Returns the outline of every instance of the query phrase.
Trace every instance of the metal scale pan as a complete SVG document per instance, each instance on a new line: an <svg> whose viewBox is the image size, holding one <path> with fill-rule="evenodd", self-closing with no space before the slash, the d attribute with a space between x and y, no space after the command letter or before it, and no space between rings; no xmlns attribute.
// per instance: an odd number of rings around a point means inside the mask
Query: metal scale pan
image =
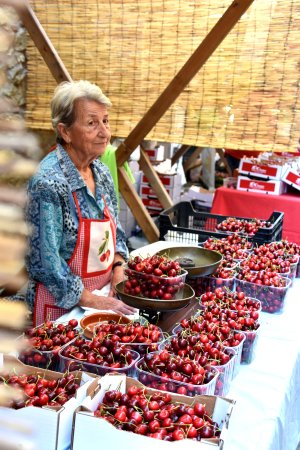
<svg viewBox="0 0 300 450"><path fill-rule="evenodd" d="M213 250L198 247L188 246L182 246L178 247L171 247L163 249L156 253L156 255L164 256L172 260L177 260L180 264L183 269L187 270L189 276L192 277L207 276L213 274L216 270L220 264L223 258L221 254Z"/></svg>

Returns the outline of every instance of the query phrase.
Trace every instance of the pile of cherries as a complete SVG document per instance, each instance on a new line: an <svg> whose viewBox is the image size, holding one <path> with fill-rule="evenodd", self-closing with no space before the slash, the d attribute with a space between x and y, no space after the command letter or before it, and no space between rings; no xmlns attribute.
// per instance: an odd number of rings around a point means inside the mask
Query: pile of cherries
<svg viewBox="0 0 300 450"><path fill-rule="evenodd" d="M281 240L283 241L273 242L266 245L269 250L273 253L274 253L278 256L289 255L293 256L294 255L300 255L300 247L298 244L285 240ZM295 262L297 262L296 259Z"/></svg>
<svg viewBox="0 0 300 450"><path fill-rule="evenodd" d="M259 317L259 313L261 309L261 304L259 300L246 296L243 291L237 292L233 292L229 290L220 288L216 288L214 291L210 291L203 294L200 298L201 305L203 305L206 309L210 310L218 307L224 310L230 310L237 311L237 316L241 317L248 315L256 321Z"/></svg>
<svg viewBox="0 0 300 450"><path fill-rule="evenodd" d="M290 265L298 263L299 257L298 248L297 244L289 246L286 240L279 242L274 242L267 244L259 246L253 249L253 254L261 258L265 257L272 261L280 260L289 261Z"/></svg>
<svg viewBox="0 0 300 450"><path fill-rule="evenodd" d="M163 340L163 335L161 329L154 324L143 325L137 321L126 324L115 323L113 320L106 323L102 323L95 327L95 335L101 339L113 337L114 341L119 343L126 344L141 354L157 350L159 342Z"/></svg>
<svg viewBox="0 0 300 450"><path fill-rule="evenodd" d="M217 423L213 421L206 409L204 404L196 402L192 405L176 402L172 402L172 396L168 393L159 393L147 394L147 390L131 385L124 394L117 390L107 391L102 401L98 406L94 414L96 417L100 417L112 424L118 429L129 431L142 435L166 441L175 441L187 438L199 441L202 439L219 438L221 431Z"/></svg>
<svg viewBox="0 0 300 450"><path fill-rule="evenodd" d="M289 284L289 280L285 277L281 276L278 272L269 270L260 270L256 272L252 272L246 269L241 269L237 275L236 279L246 281L254 284L258 286L263 286L279 288L285 288ZM246 294L250 295L249 293Z"/></svg>
<svg viewBox="0 0 300 450"><path fill-rule="evenodd" d="M120 344L118 341L118 336L114 335L108 337L102 337L96 336L90 341L86 340L82 337L78 337L68 345L61 350L61 355L67 359L62 358L60 362L63 366L63 371L70 370L84 370L101 375L109 371L116 369L124 369L124 371L133 364L134 360L138 358L138 354L125 345Z"/></svg>
<svg viewBox="0 0 300 450"><path fill-rule="evenodd" d="M164 391L175 392L179 394L192 396L203 393L201 386L208 384L212 379L216 377L216 372L207 367L205 368L198 362L196 358L192 359L188 357L182 357L172 354L168 350L164 349L157 353L149 353L142 358L137 364L138 374L138 380L146 386Z"/></svg>
<svg viewBox="0 0 300 450"><path fill-rule="evenodd" d="M165 344L164 349L172 353L181 357L188 357L193 360L197 361L200 365L206 369L216 368L220 372L216 382L215 395L226 395L229 384L231 380L235 362L235 351L224 347L223 343L219 340L215 341L211 340L213 333L209 334L204 330L201 332L191 332L187 330L182 330L177 332L177 334L170 337L167 343ZM243 339L242 334L240 339Z"/></svg>
<svg viewBox="0 0 300 450"><path fill-rule="evenodd" d="M124 285L124 293L135 296L156 299L169 300L173 299L176 295L184 286L184 278L182 273L184 273L178 261L172 260L164 256L153 255L142 259L140 256L136 256L128 261L128 268L125 269L125 274L127 278Z"/></svg>
<svg viewBox="0 0 300 450"><path fill-rule="evenodd" d="M242 348L241 359L241 363L248 363L252 361L254 355L254 351L260 325L258 321L260 306L260 302L245 296L243 292L238 293L225 290L219 288L214 291L203 294L201 298L204 309L200 313L200 314L189 319L183 319L180 323L181 329L180 333L177 337L181 336L187 339L193 334L197 336L199 341L193 349L195 351L200 344L219 348L220 344L224 347L230 347L238 349L240 343L243 342ZM174 340L173 346L177 345Z"/></svg>
<svg viewBox="0 0 300 450"><path fill-rule="evenodd" d="M284 240L277 242L272 242L268 244L258 246L253 250L254 254L261 258L266 257L273 262L277 260L280 261L288 261L290 265L290 272L289 277L293 280L294 276L299 276L299 271L300 267L299 263L300 249L300 245Z"/></svg>
<svg viewBox="0 0 300 450"><path fill-rule="evenodd" d="M252 248L252 245L247 238L240 236L236 234L231 235L220 239L217 239L212 237L207 239L203 244L204 248L211 250L215 250L223 255L225 259L230 258L228 259L233 259L238 260L245 259L249 256L249 252Z"/></svg>
<svg viewBox="0 0 300 450"><path fill-rule="evenodd" d="M247 260L241 261L240 266L243 270L253 271L268 270L274 272L288 275L290 272L290 267L291 263L288 258L276 257L273 253L271 258L266 255L259 256L261 255L254 253L249 256Z"/></svg>
<svg viewBox="0 0 300 450"><path fill-rule="evenodd" d="M221 222L216 226L216 230L221 231L229 232L246 234L250 236L254 236L259 230L259 228L270 228L272 225L272 223L268 221L257 219L253 219L249 220L245 219L240 219L232 217L228 217Z"/></svg>
<svg viewBox="0 0 300 450"><path fill-rule="evenodd" d="M67 402L70 398L74 396L79 386L79 380L71 373L67 373L62 377L55 379L48 379L39 375L22 373L20 374L2 374L0 378L0 383L9 385L19 390L21 394L21 399L16 400L12 400L8 406L15 409L18 409L29 406L34 406L39 407L46 406L60 406Z"/></svg>
<svg viewBox="0 0 300 450"><path fill-rule="evenodd" d="M25 331L25 336L28 340L29 348L19 354L19 359L26 364L51 370L56 370L58 361L58 353L61 348L62 347L78 336L79 332L76 328L78 327L78 321L75 319L70 319L68 323L64 324L62 323L56 324L55 322L47 321L38 327L30 328Z"/></svg>

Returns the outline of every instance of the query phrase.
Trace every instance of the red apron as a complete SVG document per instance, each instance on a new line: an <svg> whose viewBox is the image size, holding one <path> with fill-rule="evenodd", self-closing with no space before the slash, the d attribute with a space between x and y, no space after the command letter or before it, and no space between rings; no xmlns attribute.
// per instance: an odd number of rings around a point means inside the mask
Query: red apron
<svg viewBox="0 0 300 450"><path fill-rule="evenodd" d="M115 255L116 235L116 226L105 202L104 215L104 219L87 219L82 217L77 197L73 192L74 199L78 213L79 220L78 237L73 254L68 262L70 268L74 275L79 276L82 280L84 287L91 292L96 289L100 289L108 283L111 277L111 270ZM39 325L46 320L55 320L70 310L55 305L55 300L53 296L49 291L42 283L38 283L36 290L33 321L35 326Z"/></svg>

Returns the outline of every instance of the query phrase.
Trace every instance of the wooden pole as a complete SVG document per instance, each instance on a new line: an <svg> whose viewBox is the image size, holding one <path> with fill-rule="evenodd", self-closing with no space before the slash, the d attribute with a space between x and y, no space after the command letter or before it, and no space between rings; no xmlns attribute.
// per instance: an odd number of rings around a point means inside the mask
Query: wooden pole
<svg viewBox="0 0 300 450"><path fill-rule="evenodd" d="M118 148L116 154L118 167L128 160L131 154L152 129L168 109L213 53L253 2L255 0L235 0L228 8L224 14L217 23L207 35L199 46L180 70L174 78L154 103L124 141Z"/></svg>
<svg viewBox="0 0 300 450"><path fill-rule="evenodd" d="M59 56L50 40L38 20L35 14L29 4L27 3L25 8L20 8L20 17L29 34L44 60L48 67L55 80L59 83L63 81L72 81L71 77Z"/></svg>

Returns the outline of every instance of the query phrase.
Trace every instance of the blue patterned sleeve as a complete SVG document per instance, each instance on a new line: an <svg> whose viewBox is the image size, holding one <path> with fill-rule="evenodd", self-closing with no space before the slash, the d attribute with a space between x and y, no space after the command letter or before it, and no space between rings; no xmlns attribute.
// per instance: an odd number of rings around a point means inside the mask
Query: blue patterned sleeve
<svg viewBox="0 0 300 450"><path fill-rule="evenodd" d="M71 272L67 262L60 256L60 244L63 238L63 214L62 207L63 201L60 195L51 182L38 180L29 184L28 201L28 205L26 213L28 222L30 224L31 230L29 239L28 252L26 256L26 267L31 278L37 282L43 283L54 297L56 301L56 305L65 308L71 308L77 304L81 296L83 288L82 280Z"/></svg>

